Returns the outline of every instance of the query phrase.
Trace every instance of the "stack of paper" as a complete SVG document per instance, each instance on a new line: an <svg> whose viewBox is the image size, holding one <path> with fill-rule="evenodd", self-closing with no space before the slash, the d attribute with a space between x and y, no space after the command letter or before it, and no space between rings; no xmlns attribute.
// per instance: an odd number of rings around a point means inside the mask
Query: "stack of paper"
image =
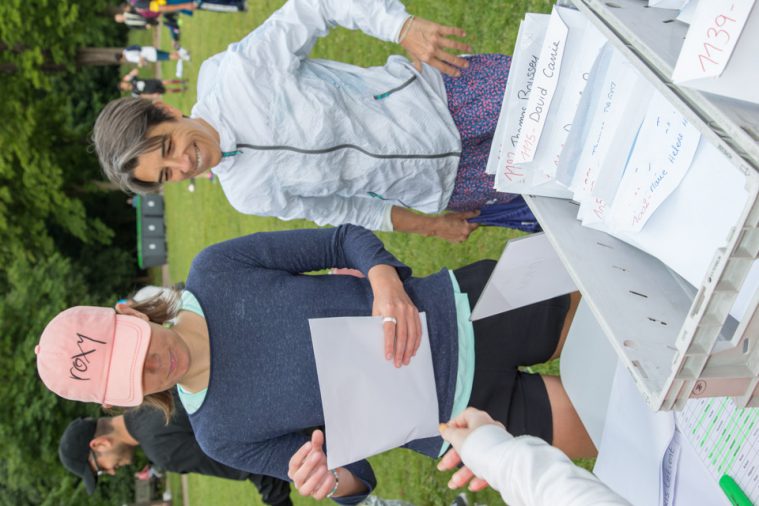
<svg viewBox="0 0 759 506"><path fill-rule="evenodd" d="M574 199L579 205L578 219L586 226L605 231L657 257L694 286L700 286L717 250L724 246L746 207L748 195L743 175L713 145L702 139L699 131L651 85L621 53L604 42L600 34L575 11L557 6L551 15L527 15L520 28L513 64L488 167L495 172L498 191Z"/></svg>
<svg viewBox="0 0 759 506"><path fill-rule="evenodd" d="M555 7L549 19L542 16L528 15L520 28L512 73L516 79L507 88L499 124L504 126L497 130L491 153L490 169L496 173L496 187L500 192L523 193L569 198L571 194L568 189L556 182L556 174L564 145L568 136L595 58L605 43L603 36L578 12L567 8Z"/></svg>

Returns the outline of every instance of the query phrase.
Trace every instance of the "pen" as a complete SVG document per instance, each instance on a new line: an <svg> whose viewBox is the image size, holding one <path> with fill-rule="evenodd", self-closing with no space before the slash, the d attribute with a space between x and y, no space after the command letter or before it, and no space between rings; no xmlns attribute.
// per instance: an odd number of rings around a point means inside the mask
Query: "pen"
<svg viewBox="0 0 759 506"><path fill-rule="evenodd" d="M719 484L725 494L733 506L753 506L753 504L733 478L726 474L725 474L719 479Z"/></svg>

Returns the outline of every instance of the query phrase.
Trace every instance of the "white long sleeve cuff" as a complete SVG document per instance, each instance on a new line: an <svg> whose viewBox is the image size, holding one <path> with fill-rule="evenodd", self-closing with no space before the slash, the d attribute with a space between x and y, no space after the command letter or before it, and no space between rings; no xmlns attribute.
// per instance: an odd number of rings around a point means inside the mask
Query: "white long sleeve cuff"
<svg viewBox="0 0 759 506"><path fill-rule="evenodd" d="M478 428L468 436L462 448L461 456L464 462L475 475L486 480L493 488L499 490L505 502L511 506L629 506L628 502L610 489L591 473L573 464L565 454L536 437L526 436L515 438L496 425L487 425Z"/></svg>

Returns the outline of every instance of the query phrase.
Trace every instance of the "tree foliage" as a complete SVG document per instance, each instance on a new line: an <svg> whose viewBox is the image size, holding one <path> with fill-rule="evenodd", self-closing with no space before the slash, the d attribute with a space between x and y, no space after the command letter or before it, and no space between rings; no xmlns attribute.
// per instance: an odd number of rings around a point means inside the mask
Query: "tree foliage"
<svg viewBox="0 0 759 506"><path fill-rule="evenodd" d="M96 408L63 400L48 392L37 377L34 349L45 323L66 306L85 304L112 304L116 293L123 294L135 273L133 213L124 203L124 195L101 191L93 182L103 179L88 140L97 110L116 95L119 67L77 68L74 59L80 47L125 45L125 33L117 27L107 11L112 2L103 0L4 0L0 1L0 70L12 68L12 72L0 73L0 168L0 323L0 406L0 445L4 453L0 463L0 504L103 504L126 500L130 479L109 481L90 499L77 479L68 473L58 462L57 448L60 435L72 417L96 413ZM54 65L59 71L49 72Z"/></svg>

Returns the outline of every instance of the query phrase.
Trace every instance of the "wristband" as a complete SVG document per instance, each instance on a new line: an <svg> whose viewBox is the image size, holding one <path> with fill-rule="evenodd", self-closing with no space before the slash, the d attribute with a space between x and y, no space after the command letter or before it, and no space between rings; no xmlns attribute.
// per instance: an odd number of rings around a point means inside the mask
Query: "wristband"
<svg viewBox="0 0 759 506"><path fill-rule="evenodd" d="M339 476L337 472L337 470L333 469L329 470L332 474L335 479L335 483L331 490L330 491L326 496L328 499L333 497L333 496L337 491L339 484Z"/></svg>
<svg viewBox="0 0 759 506"><path fill-rule="evenodd" d="M399 37L398 42L399 44L403 41L410 30L413 23L415 19L415 15L411 15L408 19L408 21L401 33Z"/></svg>

